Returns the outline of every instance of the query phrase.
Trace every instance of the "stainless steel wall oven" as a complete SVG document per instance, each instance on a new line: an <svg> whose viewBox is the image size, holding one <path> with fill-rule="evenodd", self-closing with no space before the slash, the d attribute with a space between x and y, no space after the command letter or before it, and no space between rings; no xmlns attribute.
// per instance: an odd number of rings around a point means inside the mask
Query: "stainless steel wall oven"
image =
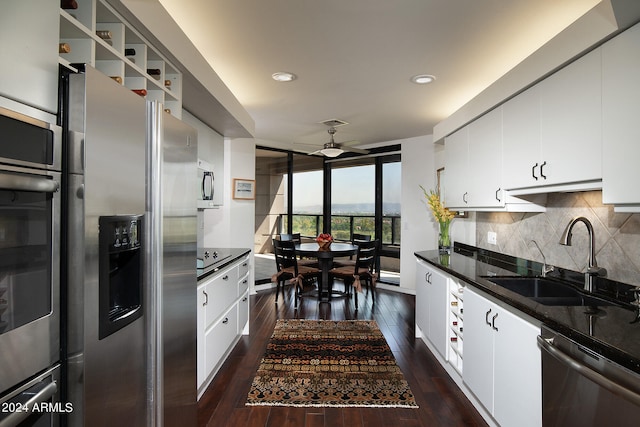
<svg viewBox="0 0 640 427"><path fill-rule="evenodd" d="M61 201L60 197L61 177L61 130L58 126L0 107L0 405L21 400L21 392L28 389L27 394L44 402L55 400L58 388L60 349L60 253ZM0 415L0 424L16 425L30 414L3 411ZM39 391L33 391L34 385Z"/></svg>

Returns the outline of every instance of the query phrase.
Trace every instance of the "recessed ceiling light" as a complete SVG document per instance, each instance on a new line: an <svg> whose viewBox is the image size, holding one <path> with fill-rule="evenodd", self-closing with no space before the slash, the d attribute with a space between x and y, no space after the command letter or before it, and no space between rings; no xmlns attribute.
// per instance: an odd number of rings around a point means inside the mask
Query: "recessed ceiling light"
<svg viewBox="0 0 640 427"><path fill-rule="evenodd" d="M272 74L272 78L277 81L280 82L288 82L296 79L296 75L292 73L286 72L277 72Z"/></svg>
<svg viewBox="0 0 640 427"><path fill-rule="evenodd" d="M435 80L435 76L431 75L423 74L419 74L421 75L416 75L410 78L413 83L420 84L427 84L432 82Z"/></svg>

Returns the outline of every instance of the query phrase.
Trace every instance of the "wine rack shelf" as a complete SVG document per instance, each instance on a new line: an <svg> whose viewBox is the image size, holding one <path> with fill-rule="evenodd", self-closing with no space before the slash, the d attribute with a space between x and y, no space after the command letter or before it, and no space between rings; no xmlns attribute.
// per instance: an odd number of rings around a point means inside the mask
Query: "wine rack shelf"
<svg viewBox="0 0 640 427"><path fill-rule="evenodd" d="M182 74L150 43L109 5L102 0L76 0L78 7L74 9L60 9L60 27L59 42L67 44L70 49L68 53L59 53L59 63L74 70L74 64L88 64L105 74L113 78L113 82L144 94L146 99L158 101L176 117L181 118L182 106Z"/></svg>
<svg viewBox="0 0 640 427"><path fill-rule="evenodd" d="M449 344L448 361L455 370L462 375L463 361L463 320L464 314L463 299L464 287L455 281L450 279L449 284L449 296L448 300L449 306L449 328L448 332Z"/></svg>

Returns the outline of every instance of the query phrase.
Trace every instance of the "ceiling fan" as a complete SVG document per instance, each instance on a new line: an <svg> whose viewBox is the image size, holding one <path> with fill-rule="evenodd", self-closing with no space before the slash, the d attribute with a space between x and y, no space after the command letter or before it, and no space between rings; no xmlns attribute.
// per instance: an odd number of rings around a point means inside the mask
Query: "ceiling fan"
<svg viewBox="0 0 640 427"><path fill-rule="evenodd" d="M361 149L353 147L349 147L346 143L336 143L334 140L334 136L336 132L336 128L332 126L328 128L328 132L330 136L330 142L325 143L323 148L310 153L308 154L313 155L322 155L328 157L333 158L337 157L345 152L351 152L363 154L368 154L368 150Z"/></svg>

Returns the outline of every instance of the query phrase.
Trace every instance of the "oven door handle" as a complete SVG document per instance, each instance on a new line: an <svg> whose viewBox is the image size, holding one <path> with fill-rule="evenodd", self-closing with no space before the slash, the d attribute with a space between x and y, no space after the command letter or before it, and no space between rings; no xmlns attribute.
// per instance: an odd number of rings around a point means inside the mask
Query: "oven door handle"
<svg viewBox="0 0 640 427"><path fill-rule="evenodd" d="M53 381L29 398L25 403L23 407L25 408L29 408L29 410L19 411L12 412L0 421L0 427L17 426L23 421L31 415L31 409L35 404L48 401L56 392L57 388L56 381ZM29 393L29 388L21 394L28 395Z"/></svg>
<svg viewBox="0 0 640 427"><path fill-rule="evenodd" d="M616 395L620 396L637 405L640 405L640 394L612 380L601 373L591 368L567 354L554 345L554 338L543 338L538 335L537 340L542 348L559 361L575 371Z"/></svg>
<svg viewBox="0 0 640 427"><path fill-rule="evenodd" d="M53 193L58 191L60 186L59 182L52 179L4 173L0 172L0 188L8 190L25 191L40 192Z"/></svg>

